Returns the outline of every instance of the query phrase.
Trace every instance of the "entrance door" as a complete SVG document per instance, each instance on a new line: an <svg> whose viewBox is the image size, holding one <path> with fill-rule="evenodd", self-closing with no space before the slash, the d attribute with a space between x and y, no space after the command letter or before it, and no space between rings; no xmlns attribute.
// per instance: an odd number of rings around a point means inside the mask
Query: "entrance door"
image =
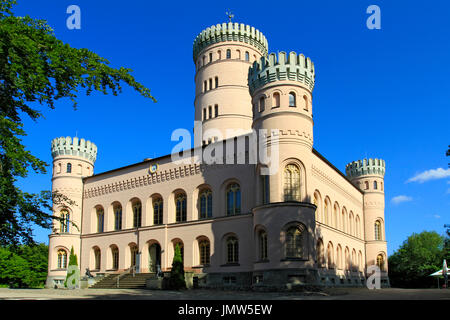
<svg viewBox="0 0 450 320"><path fill-rule="evenodd" d="M153 243L149 248L149 266L150 272L155 272L155 274L158 270L158 265L160 269L161 267L161 248L159 244L157 243Z"/></svg>

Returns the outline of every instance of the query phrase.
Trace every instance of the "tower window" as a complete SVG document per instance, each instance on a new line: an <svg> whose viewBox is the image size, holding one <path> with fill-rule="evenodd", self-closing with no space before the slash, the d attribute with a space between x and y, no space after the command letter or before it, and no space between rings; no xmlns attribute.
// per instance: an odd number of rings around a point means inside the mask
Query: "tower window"
<svg viewBox="0 0 450 320"><path fill-rule="evenodd" d="M219 116L218 115L218 105L215 105L215 117Z"/></svg>
<svg viewBox="0 0 450 320"><path fill-rule="evenodd" d="M365 181L365 189L368 190L369 189L369 185L368 181Z"/></svg>
<svg viewBox="0 0 450 320"><path fill-rule="evenodd" d="M205 107L203 110L203 120L206 120L207 116L207 112Z"/></svg>
<svg viewBox="0 0 450 320"><path fill-rule="evenodd" d="M211 53L209 53L209 62L213 62L212 61L213 54Z"/></svg>
<svg viewBox="0 0 450 320"><path fill-rule="evenodd" d="M304 106L305 104L304 110L308 111L308 98L305 94L303 97L304 101Z"/></svg>
<svg viewBox="0 0 450 320"><path fill-rule="evenodd" d="M210 106L208 107L209 115L209 119L213 118L212 117L212 107Z"/></svg>
<svg viewBox="0 0 450 320"><path fill-rule="evenodd" d="M247 50L245 53L245 61L249 61L249 53Z"/></svg>
<svg viewBox="0 0 450 320"><path fill-rule="evenodd" d="M379 189L378 188L377 181L374 181L373 185L375 190Z"/></svg>
<svg viewBox="0 0 450 320"><path fill-rule="evenodd" d="M273 94L273 106L271 107L275 108L280 107L280 94L277 92Z"/></svg>
<svg viewBox="0 0 450 320"><path fill-rule="evenodd" d="M72 171L72 164L71 163L67 163L67 168L66 172L69 173L73 172Z"/></svg>
<svg viewBox="0 0 450 320"><path fill-rule="evenodd" d="M265 101L264 97L261 97L259 100L259 112L263 112L265 109Z"/></svg>
<svg viewBox="0 0 450 320"><path fill-rule="evenodd" d="M69 213L67 210L62 210L61 213L61 218L62 220L60 222L60 232L63 233L68 233L69 231L70 214Z"/></svg>
<svg viewBox="0 0 450 320"><path fill-rule="evenodd" d="M292 107L296 107L296 97L295 93L291 92L289 94L289 106Z"/></svg>
<svg viewBox="0 0 450 320"><path fill-rule="evenodd" d="M226 57L227 59L231 59L231 50L229 49L227 49L226 53Z"/></svg>
<svg viewBox="0 0 450 320"><path fill-rule="evenodd" d="M259 259L262 260L267 260L268 258L268 246L267 233L263 230L262 229L259 233Z"/></svg>
<svg viewBox="0 0 450 320"><path fill-rule="evenodd" d="M381 225L380 221L376 220L378 221L375 222L374 229L375 240L382 240L381 235Z"/></svg>
<svg viewBox="0 0 450 320"><path fill-rule="evenodd" d="M206 92L207 90L207 82L205 79L204 84L203 92Z"/></svg>
<svg viewBox="0 0 450 320"><path fill-rule="evenodd" d="M212 78L210 78L209 81L209 90L213 89L212 84Z"/></svg>
<svg viewBox="0 0 450 320"><path fill-rule="evenodd" d="M284 172L284 201L300 201L300 170L295 164L290 164L285 167Z"/></svg>
<svg viewBox="0 0 450 320"><path fill-rule="evenodd" d="M215 77L215 88L219 87L218 86L219 80L218 82L218 77Z"/></svg>
<svg viewBox="0 0 450 320"><path fill-rule="evenodd" d="M285 251L286 258L302 258L303 256L303 232L297 227L292 227L287 230L286 234Z"/></svg>
<svg viewBox="0 0 450 320"><path fill-rule="evenodd" d="M61 249L59 249L57 255L58 259L57 264L58 269L63 269L67 268L67 253L65 250Z"/></svg>
<svg viewBox="0 0 450 320"><path fill-rule="evenodd" d="M202 59L203 67L206 63L206 58L204 55Z"/></svg>

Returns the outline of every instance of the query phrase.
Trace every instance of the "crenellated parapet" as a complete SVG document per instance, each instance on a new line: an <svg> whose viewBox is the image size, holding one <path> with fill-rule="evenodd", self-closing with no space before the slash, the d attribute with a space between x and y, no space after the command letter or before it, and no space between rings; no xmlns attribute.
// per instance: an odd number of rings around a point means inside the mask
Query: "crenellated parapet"
<svg viewBox="0 0 450 320"><path fill-rule="evenodd" d="M346 165L346 173L347 177L352 178L356 178L365 175L380 175L384 177L385 171L385 161L381 159L376 159L378 158L373 159L365 159L352 162Z"/></svg>
<svg viewBox="0 0 450 320"><path fill-rule="evenodd" d="M264 56L266 56L268 52L268 42L264 35L258 30L251 26L240 23L236 23L228 22L230 23L225 23L214 25L202 31L195 39L193 45L193 57L195 62L199 53L206 47L212 44L228 41L236 41L250 44L256 48Z"/></svg>
<svg viewBox="0 0 450 320"><path fill-rule="evenodd" d="M272 53L267 57L263 56L259 61L255 61L249 71L248 79L250 91L251 94L261 87L268 83L283 80L297 81L303 84L312 91L314 86L315 76L315 72L314 65L310 58L292 51L287 56L286 52L279 52L278 54Z"/></svg>
<svg viewBox="0 0 450 320"><path fill-rule="evenodd" d="M93 163L95 162L97 155L97 146L93 143L91 141L76 137L73 138L69 137L60 137L52 140L51 147L52 157L54 158L58 156L64 155L77 156L82 157Z"/></svg>

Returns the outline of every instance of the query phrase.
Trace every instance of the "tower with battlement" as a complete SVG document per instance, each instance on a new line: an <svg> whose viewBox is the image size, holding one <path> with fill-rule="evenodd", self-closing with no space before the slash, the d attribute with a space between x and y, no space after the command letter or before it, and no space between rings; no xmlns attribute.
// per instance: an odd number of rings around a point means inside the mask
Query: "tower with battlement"
<svg viewBox="0 0 450 320"><path fill-rule="evenodd" d="M52 140L51 147L51 152L53 159L52 192L60 194L59 201L54 201L53 208L54 215L63 218L63 220L54 220L53 225L52 232L49 236L49 259L47 283L58 283L60 286L66 275L66 268L68 261L67 253L73 248L76 255L80 258L81 243L80 234L81 236L83 185L83 178L88 177L93 175L94 165L97 155L97 146L89 140L67 137L60 137Z"/></svg>
<svg viewBox="0 0 450 320"><path fill-rule="evenodd" d="M346 174L353 184L363 192L363 204L365 221L364 222L364 228L366 244L366 266L377 265L381 268L383 278L387 278L387 243L385 235L385 220L384 213L385 203L384 186L385 164L385 160L374 158L376 159L365 159L352 162L346 165Z"/></svg>
<svg viewBox="0 0 450 320"><path fill-rule="evenodd" d="M314 85L315 70L312 61L302 54L281 52L277 54L272 53L267 57L262 57L252 65L248 72L248 80L250 93L252 97L253 120L252 127L257 133L261 130L267 130L267 143L270 154L272 148L276 146L279 156L279 167L284 168L294 155L298 159L302 159L296 164L300 170L300 174L304 177L303 181L309 181L311 162L311 156L313 145L312 92ZM285 201L281 198L283 193L281 188L284 172L279 172L274 175L270 175L270 202L276 202ZM305 183L300 186L301 201L308 199L308 189Z"/></svg>
<svg viewBox="0 0 450 320"><path fill-rule="evenodd" d="M241 135L250 131L252 126L252 110L247 78L249 68L253 62L268 54L268 42L262 33L253 27L242 24L229 22L212 26L202 31L196 38L193 45L193 57L196 68L195 81L196 88L195 95L195 121L202 121L203 143L220 140Z"/></svg>

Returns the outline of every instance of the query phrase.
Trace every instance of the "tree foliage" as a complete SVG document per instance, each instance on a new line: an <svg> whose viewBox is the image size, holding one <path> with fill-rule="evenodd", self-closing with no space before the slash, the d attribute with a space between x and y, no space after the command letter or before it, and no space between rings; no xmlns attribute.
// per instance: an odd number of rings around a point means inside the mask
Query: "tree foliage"
<svg viewBox="0 0 450 320"><path fill-rule="evenodd" d="M186 288L185 278L184 273L184 267L180 249L179 244L176 244L175 248L175 252L172 265L169 281L169 287L170 289L174 289L176 290Z"/></svg>
<svg viewBox="0 0 450 320"><path fill-rule="evenodd" d="M2 247L0 247L0 284L15 288L23 288L42 287L45 282L47 274L48 256L48 247L44 244L36 244L30 246L26 245Z"/></svg>
<svg viewBox="0 0 450 320"><path fill-rule="evenodd" d="M441 269L444 256L444 237L434 231L430 232L424 231L418 234L414 233L405 240L401 247L392 255L388 258L389 268L389 277L392 287L414 288L435 287L437 282L433 277L429 277L429 275Z"/></svg>
<svg viewBox="0 0 450 320"><path fill-rule="evenodd" d="M77 256L74 252L73 246L70 252L68 268L69 269L70 266L78 266L77 257ZM66 278L64 282L64 286L67 287L68 287L68 284L69 278L73 275L68 271L66 277Z"/></svg>
<svg viewBox="0 0 450 320"><path fill-rule="evenodd" d="M16 17L11 11L17 0L0 0L0 245L22 242L33 243L31 225L35 224L44 228L49 228L53 219L59 219L53 215L51 202L56 195L46 191L36 194L25 193L16 186L17 178L26 178L30 168L37 173L45 173L47 164L30 153L22 143L22 137L26 135L22 122L22 117L27 116L36 121L43 116L40 106L55 108L55 102L64 98L70 99L72 106L77 107L77 98L79 94L89 95L93 91L116 95L122 91L122 82L133 88L140 94L155 101L148 89L134 79L130 73L132 70L122 67L116 69L109 66L109 61L84 48L74 48L56 38L51 28L45 20L35 19L28 16Z"/></svg>

